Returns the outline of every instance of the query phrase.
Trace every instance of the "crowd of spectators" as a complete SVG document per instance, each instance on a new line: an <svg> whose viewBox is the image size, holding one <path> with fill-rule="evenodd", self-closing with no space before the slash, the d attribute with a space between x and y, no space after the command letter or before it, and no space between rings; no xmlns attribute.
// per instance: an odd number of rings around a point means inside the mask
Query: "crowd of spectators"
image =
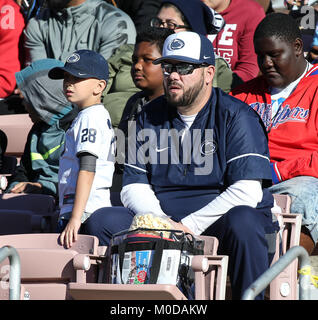
<svg viewBox="0 0 318 320"><path fill-rule="evenodd" d="M234 296L239 299L243 291L270 263L271 248L256 244L259 239L267 239L276 232L276 224L269 218L275 207L272 194L278 193L290 195L292 202L291 211L303 214L300 244L312 253L318 239L318 202L317 119L316 86L318 50L318 7L315 1L268 0L0 0L0 121L3 114L28 113L34 124L29 134L21 161L10 178L6 193L41 193L53 195L58 201L61 182L60 161L70 149L65 148L67 133L71 133L86 107L90 110L90 117L94 118L90 104L83 104L79 97L72 101L73 92L61 81L53 80L49 73L52 68L62 68L69 82L66 66L75 65L86 51L96 53L107 61L107 75L102 79L106 83L95 100L95 88L88 94L93 95L101 117L96 123L107 122L108 148L114 144L116 130L123 133L117 135L117 161L114 173L107 177L109 183L99 189L121 192L121 199L126 211L118 210L118 217L128 213L125 226L135 213L146 212L168 216L178 229L195 234L217 235L221 241L220 250L230 256L230 272ZM136 140L129 139L129 131L137 122L137 131L176 128L180 133L180 148L194 129L215 129L211 141L206 139L211 148L209 155L218 154L217 159L213 159L214 170L200 179L196 176L192 157L185 166L145 165L137 154L137 163L130 164L128 147L132 142L141 147L141 136ZM262 212L267 218L255 221L260 237L257 241L255 233L246 231L243 239L227 226L238 223L248 230L252 223L238 210L240 206L248 207L245 212ZM94 228L87 228L107 246L111 233L104 224L114 225L115 218L96 220L94 213L88 212L94 219ZM79 176L94 164L91 184L99 173L95 173L98 150L93 148L94 152L85 151L84 163L78 154L73 155L79 166ZM75 228L71 214L59 229L69 246L76 240L83 217ZM8 140L4 133L0 131L1 159L5 152ZM73 83L89 82L80 69ZM86 140L80 123L78 135L80 142L95 142L96 132L93 141ZM257 263L248 255L257 252L260 256ZM156 152L173 149L169 146L161 149L156 146ZM186 52L192 40L193 44L192 53ZM91 74L99 74L92 66ZM236 251L228 248L235 243ZM252 266L250 272L246 268L247 263ZM90 127L94 121L85 120ZM80 143L75 136L74 144ZM235 267L240 264L240 273ZM112 206L108 200L106 207Z"/></svg>

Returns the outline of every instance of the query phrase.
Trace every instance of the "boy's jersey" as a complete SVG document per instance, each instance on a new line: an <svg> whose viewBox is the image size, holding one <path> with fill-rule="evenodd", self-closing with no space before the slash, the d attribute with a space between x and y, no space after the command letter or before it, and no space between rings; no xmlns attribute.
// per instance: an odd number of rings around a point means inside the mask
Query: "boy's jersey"
<svg viewBox="0 0 318 320"><path fill-rule="evenodd" d="M75 196L76 186L79 170L79 153L89 153L97 157L95 175L89 197L86 205L85 212L82 217L82 222L92 213L99 208L111 206L109 189L112 184L112 179L114 170L115 148L115 142L114 135L109 114L103 105L99 104L81 110L66 133L65 148L60 160L59 177L59 202L61 211L60 214L61 218L69 219L73 207Z"/></svg>
<svg viewBox="0 0 318 320"><path fill-rule="evenodd" d="M270 156L278 181L283 181L298 176L309 176L318 177L318 136L317 132L318 122L318 65L314 65L300 81L295 89L285 101L281 105L276 115L272 117L272 112L271 97L269 88L264 78L260 77L254 79L233 90L232 95L250 105L253 109L257 111L264 123L268 132Z"/></svg>

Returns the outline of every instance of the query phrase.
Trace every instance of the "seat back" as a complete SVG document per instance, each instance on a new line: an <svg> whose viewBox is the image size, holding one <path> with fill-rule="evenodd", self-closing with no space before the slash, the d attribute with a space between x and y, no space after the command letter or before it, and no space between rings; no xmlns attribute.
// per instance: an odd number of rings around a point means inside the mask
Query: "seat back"
<svg viewBox="0 0 318 320"><path fill-rule="evenodd" d="M1 130L5 133L8 139L8 143L6 151L6 155L12 156L21 157L23 153L28 134L33 125L33 124L28 114L12 114L8 115L0 115L0 126Z"/></svg>
<svg viewBox="0 0 318 320"><path fill-rule="evenodd" d="M24 299L41 300L61 300L70 299L67 289L67 284L70 282L80 283L91 282L97 282L98 270L96 263L90 259L98 256L98 239L93 236L79 234L78 239L69 250L59 244L59 234L24 234L22 235L10 235L0 236L0 246L8 245L16 248L19 254L21 263L21 286L25 291L23 294ZM9 270L5 267L9 265L8 258L0 264L0 282L7 279ZM0 299L4 298L8 295L6 289L0 290Z"/></svg>
<svg viewBox="0 0 318 320"><path fill-rule="evenodd" d="M58 213L54 197L50 195L40 194L23 194L5 193L0 195L0 234L28 233L35 232L55 232L58 218Z"/></svg>
<svg viewBox="0 0 318 320"><path fill-rule="evenodd" d="M281 229L279 234L277 234L276 245L276 252L272 262L272 265L278 260L281 255L284 255L289 248L299 245L301 228L302 217L300 214L290 213L291 198L287 195L275 195L274 196L276 203L282 208L282 213L276 215L281 224ZM298 300L297 270L298 268L298 260L296 259L281 273L272 281L269 287L269 296L270 300Z"/></svg>
<svg viewBox="0 0 318 320"><path fill-rule="evenodd" d="M55 199L52 195L38 194L29 194L21 193L17 194L11 193L5 193L0 196L0 209L13 209L20 210L24 209L32 211L35 213L48 213L52 212L56 210L56 204Z"/></svg>
<svg viewBox="0 0 318 320"><path fill-rule="evenodd" d="M20 257L21 265L21 283L25 290L24 294L28 296L28 299L35 300L41 300L45 299L54 300L64 300L68 298L67 293L67 282L76 281L76 271L73 265L73 259L79 254L73 250L43 249L26 249L22 248L17 250ZM8 277L6 273L10 272L6 268L10 262L6 258L0 265L0 270L5 272L0 274L0 281Z"/></svg>
<svg viewBox="0 0 318 320"><path fill-rule="evenodd" d="M22 248L27 249L49 249L64 250L68 251L69 250L60 244L59 238L60 234L56 233L32 233L30 234L20 234L4 235L0 236L0 247L5 245L9 245L14 247L18 249ZM71 249L76 251L78 253L84 254L99 255L98 238L90 235L78 234L78 240L72 245Z"/></svg>
<svg viewBox="0 0 318 320"><path fill-rule="evenodd" d="M290 213L291 200L290 196L283 194L274 194L274 199L276 202L276 203L281 209L283 213Z"/></svg>
<svg viewBox="0 0 318 320"><path fill-rule="evenodd" d="M13 234L20 234L36 232L42 232L50 228L50 224L48 223L46 218L40 215L34 214L34 212L29 210L16 210L0 209L0 235Z"/></svg>

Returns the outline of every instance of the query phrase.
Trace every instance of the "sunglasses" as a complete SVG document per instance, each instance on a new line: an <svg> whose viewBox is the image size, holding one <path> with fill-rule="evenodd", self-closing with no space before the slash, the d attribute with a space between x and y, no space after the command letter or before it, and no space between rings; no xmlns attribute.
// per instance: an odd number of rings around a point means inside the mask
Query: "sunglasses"
<svg viewBox="0 0 318 320"><path fill-rule="evenodd" d="M180 75L185 75L192 74L195 69L208 66L206 65L208 64L197 64L181 63L175 64L163 63L162 62L161 67L165 75L169 75L173 72L177 72Z"/></svg>
<svg viewBox="0 0 318 320"><path fill-rule="evenodd" d="M155 27L158 28L162 27L167 28L173 30L180 28L184 28L189 29L190 27L186 25L179 25L168 20L169 21L165 21L165 22L158 18L152 18L150 22L151 27Z"/></svg>

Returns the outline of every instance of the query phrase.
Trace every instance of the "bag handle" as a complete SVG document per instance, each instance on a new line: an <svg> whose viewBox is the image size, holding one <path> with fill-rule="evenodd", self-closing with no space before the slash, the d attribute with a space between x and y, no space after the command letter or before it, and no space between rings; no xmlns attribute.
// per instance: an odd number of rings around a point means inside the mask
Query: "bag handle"
<svg viewBox="0 0 318 320"><path fill-rule="evenodd" d="M164 241L165 240L161 239L157 241L155 247L155 251L152 262L150 276L149 283L152 284L156 284L157 282L158 277L160 269L163 252L164 246Z"/></svg>
<svg viewBox="0 0 318 320"><path fill-rule="evenodd" d="M149 283L152 284L156 284L158 277L160 269L163 252L164 246L164 241L165 240L161 239L155 243L154 253L151 267ZM123 242L118 245L119 265L121 279L121 283L124 284L124 282L122 276L122 271L124 259L124 256L126 251L126 247L127 243Z"/></svg>
<svg viewBox="0 0 318 320"><path fill-rule="evenodd" d="M124 257L126 249L126 244L127 243L123 242L118 245L119 264L120 274L121 279L121 283L124 284L124 282L122 276L122 271L124 259Z"/></svg>

